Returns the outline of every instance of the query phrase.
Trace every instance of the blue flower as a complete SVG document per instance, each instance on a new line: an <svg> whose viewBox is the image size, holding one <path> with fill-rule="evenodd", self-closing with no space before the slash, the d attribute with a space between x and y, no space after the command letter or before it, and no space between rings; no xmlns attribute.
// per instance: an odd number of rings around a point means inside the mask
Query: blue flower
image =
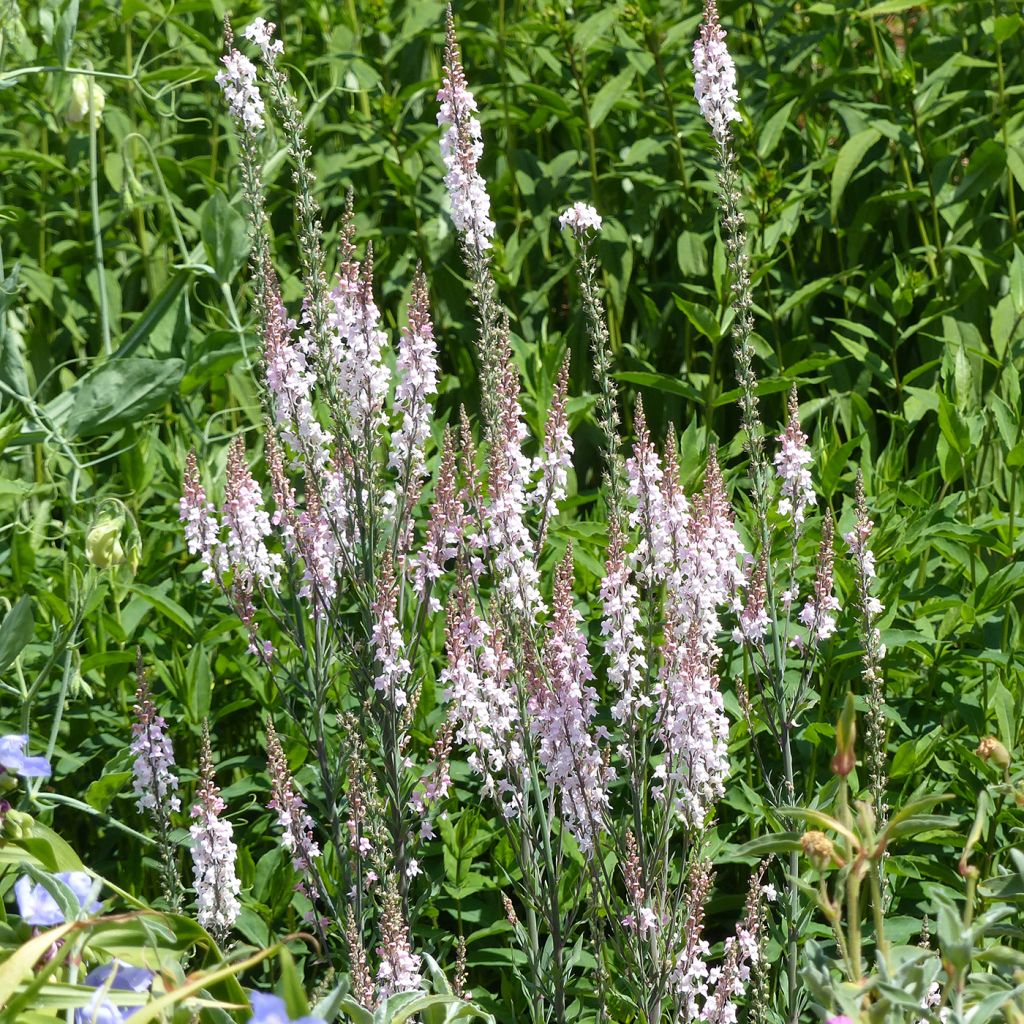
<svg viewBox="0 0 1024 1024"><path fill-rule="evenodd" d="M11 734L0 737L0 768L8 773L19 775L25 778L37 777L46 778L50 776L52 771L51 765L45 757L30 757L25 755L24 749L28 742L28 736L23 734Z"/></svg>
<svg viewBox="0 0 1024 1024"><path fill-rule="evenodd" d="M63 923L65 918L56 901L41 883L33 885L29 876L23 876L13 885L20 917L28 924L41 927L50 927ZM100 902L96 900L88 900L93 886L93 879L85 872L62 872L53 876L70 888L82 909L89 913L94 913L100 909Z"/></svg>
<svg viewBox="0 0 1024 1024"><path fill-rule="evenodd" d="M306 1016L294 1019L289 1016L283 999L275 995L256 992L251 992L250 997L253 1014L248 1024L326 1024L321 1018Z"/></svg>
<svg viewBox="0 0 1024 1024"><path fill-rule="evenodd" d="M113 991L145 992L151 987L154 973L143 968L135 968L116 960L92 970L84 980L84 984L98 989L87 1006L78 1008L75 1013L75 1024L124 1024L136 1007L117 1006L109 997Z"/></svg>

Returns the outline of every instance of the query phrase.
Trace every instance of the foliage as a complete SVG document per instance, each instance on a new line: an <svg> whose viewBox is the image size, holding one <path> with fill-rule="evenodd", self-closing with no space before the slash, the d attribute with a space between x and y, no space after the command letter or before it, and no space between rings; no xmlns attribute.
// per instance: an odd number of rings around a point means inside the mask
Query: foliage
<svg viewBox="0 0 1024 1024"><path fill-rule="evenodd" d="M918 1020L934 983L956 1019L974 1006L973 1024L1020 1002L1021 935L1009 916L1024 891L1020 854L1021 721L1024 716L1021 377L1024 364L1022 17L1013 4L722 5L741 90L735 149L750 249L759 399L771 434L785 429L789 388L798 384L821 510L834 512L839 535L852 528L857 471L869 498L882 607L886 825L872 817L865 737L871 696L852 634L825 646L792 722L793 793L780 792L783 767L767 725L743 715L735 681L754 679L740 647L722 665L732 772L705 843L719 870L706 931L717 950L733 926L752 865L776 853L767 875L781 891L798 865L800 986L787 986L785 908L768 904L762 1019L793 1019L805 1006L857 1018L868 990L874 1019ZM289 993L289 1013L360 1011L310 948L306 910L267 805L263 722L282 702L231 611L186 552L177 512L187 452L194 447L219 505L232 435L262 435L261 336L237 143L214 78L221 50L220 10L189 4L0 3L0 279L0 500L5 510L0 676L5 731L25 732L54 765L52 780L26 780L14 793L32 825L6 815L0 892L28 865L46 873L89 866L116 896L109 912L76 924L48 974L0 966L8 1020L43 1020L88 998L73 977L52 981L64 963L145 949L175 985L194 974L206 1021L246 1020L244 984ZM627 437L639 395L655 438L676 426L682 485L695 493L714 442L737 502L752 494L728 341L733 322L727 244L717 216L715 157L691 90L690 48L701 13L665 3L500 3L459 6L460 41L483 123L485 176L497 229L492 266L510 321L527 425L540 438L564 356L570 355L569 422L577 451L545 571L571 542L585 635L597 642L607 541L600 416L573 262L556 220L571 199L593 203L605 220L593 248ZM375 295L396 335L418 260L427 275L441 367L437 419L482 415L471 291L451 222L434 122L442 70L443 4L350 3L344 10L304 2L276 11L292 84L300 94L331 269L351 188L357 237L373 244ZM526 962L501 903L515 859L500 821L456 758L452 805L411 884L418 945L436 955L435 1004L397 1007L428 1021L463 1011L449 999L461 935L472 994L497 1020L523 1019ZM205 932L159 895L165 864L132 792L129 748L137 645L172 735L183 789L197 785L202 723L209 722L237 848L243 907L227 960ZM300 244L291 231L293 189L285 136L272 129L261 152L272 252L290 309L302 296ZM859 765L848 778L832 774L840 712L852 691L860 724ZM32 964L52 941L32 940L8 897L0 945ZM320 799L302 730L280 730L298 789ZM410 732L415 757L427 756L439 715L431 679ZM600 971L582 955L570 1013L593 1020ZM830 834L838 859L817 866L800 851L801 822ZM445 637L439 620L423 638L421 666L442 666ZM835 579L843 607L856 603L855 567L840 556ZM868 975L843 963L842 947L862 927ZM850 892L876 873L880 890L850 911ZM985 736L999 738L1012 764L976 754ZM188 836L181 817L169 838L184 865ZM800 550L809 565L821 536L816 519ZM930 930L942 956L924 952Z"/></svg>

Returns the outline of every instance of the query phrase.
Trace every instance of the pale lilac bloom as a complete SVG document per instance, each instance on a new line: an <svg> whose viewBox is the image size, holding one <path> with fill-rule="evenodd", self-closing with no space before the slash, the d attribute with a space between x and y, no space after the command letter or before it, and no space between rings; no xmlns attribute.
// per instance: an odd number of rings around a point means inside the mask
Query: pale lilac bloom
<svg viewBox="0 0 1024 1024"><path fill-rule="evenodd" d="M37 927L53 927L66 921L64 915L54 898L41 883L33 884L29 876L21 876L13 886L19 915L25 923ZM85 913L95 913L102 907L99 901L90 899L94 883L92 877L84 871L59 872L52 876L69 888Z"/></svg>
<svg viewBox="0 0 1024 1024"><path fill-rule="evenodd" d="M556 573L552 616L543 652L544 674L533 679L528 704L539 763L549 789L558 795L563 821L585 854L593 850L604 811L609 802L608 784L614 775L603 762L593 727L597 702L597 691L588 684L594 677L587 656L587 645L579 626L582 617L573 605L571 547Z"/></svg>
<svg viewBox="0 0 1024 1024"><path fill-rule="evenodd" d="M269 551L266 542L273 532L269 515L265 508L259 486L249 471L245 458L244 440L238 435L229 449L223 519L228 528L226 547L226 561L245 585L254 583L276 587L280 582L280 570L284 560L279 553Z"/></svg>
<svg viewBox="0 0 1024 1024"><path fill-rule="evenodd" d="M314 411L313 398L316 376L302 347L291 340L297 326L295 321L289 318L280 297L276 280L272 280L267 290L267 321L264 343L267 385L273 398L274 418L283 438L294 451L301 452L309 466L316 471L322 469L328 461L328 438Z"/></svg>
<svg viewBox="0 0 1024 1024"><path fill-rule="evenodd" d="M133 967L116 960L91 970L82 983L97 989L87 1005L76 1009L74 1018L75 1024L123 1024L128 1021L137 1008L133 1005L117 1005L116 992L144 993L151 987L154 975L152 971L143 968Z"/></svg>
<svg viewBox="0 0 1024 1024"><path fill-rule="evenodd" d="M219 540L220 526L216 517L214 505L209 501L200 481L195 452L191 451L187 456L182 497L179 503L179 519L183 522L187 548L190 554L199 556L205 565L203 579L209 583L213 582L224 568L223 548Z"/></svg>
<svg viewBox="0 0 1024 1024"><path fill-rule="evenodd" d="M372 607L373 616L372 639L375 659L380 669L374 681L376 691L383 694L385 702L392 708L404 708L408 703L407 687L413 670L406 654L406 647L396 615L397 592L394 581L386 568L378 582L378 596Z"/></svg>
<svg viewBox="0 0 1024 1024"><path fill-rule="evenodd" d="M384 424L384 404L388 394L390 372L384 358L389 346L387 335L380 327L380 314L373 297L372 282L373 253L370 247L362 265L355 258L351 221L345 227L341 243L341 258L335 286L329 297L328 316L330 359L337 376L334 384L348 406L354 443L362 448L373 445L377 430Z"/></svg>
<svg viewBox="0 0 1024 1024"><path fill-rule="evenodd" d="M429 593L430 611L440 611L440 602L432 592L434 584L444 575L446 564L456 557L465 519L465 512L458 489L455 447L451 434L446 430L442 447L442 454L426 536L422 549L410 558L410 566L413 572L413 588L422 599Z"/></svg>
<svg viewBox="0 0 1024 1024"><path fill-rule="evenodd" d="M266 63L271 64L283 53L283 43L279 40L274 40L273 36L276 29L276 24L268 22L263 17L259 17L243 30L243 37L254 43L260 48L263 59Z"/></svg>
<svg viewBox="0 0 1024 1024"><path fill-rule="evenodd" d="M469 767L483 778L483 795L499 796L505 817L514 816L521 808L518 783L525 763L517 695L511 678L512 662L504 647L500 632L492 632L476 613L467 580L460 578L450 599L446 638L446 666L439 677L442 685L441 699L450 703L458 728L456 739L472 748L468 758Z"/></svg>
<svg viewBox="0 0 1024 1024"><path fill-rule="evenodd" d="M0 737L0 771L26 778L48 778L52 773L52 768L48 760L42 756L28 756L24 752L30 738L23 734L9 734Z"/></svg>
<svg viewBox="0 0 1024 1024"><path fill-rule="evenodd" d="M268 718L267 734L268 773L271 781L272 795L268 805L276 814L278 823L282 829L282 844L292 857L293 866L297 872L306 873L311 871L313 860L320 856L320 849L313 836L313 822L300 795L296 790L294 781L288 769L283 749L272 722Z"/></svg>
<svg viewBox="0 0 1024 1024"><path fill-rule="evenodd" d="M236 874L237 847L233 841L233 826L222 814L226 807L214 779L208 736L204 736L201 757L201 776L196 802L191 811L193 823L190 829L194 867L194 882L197 900L197 918L201 926L211 931L222 942L237 918L241 908L238 898L241 886Z"/></svg>
<svg viewBox="0 0 1024 1024"><path fill-rule="evenodd" d="M600 587L603 615L601 626L605 653L609 662L607 673L610 691L620 696L611 709L611 716L619 723L631 722L637 709L650 706L650 698L640 690L646 675L647 665L643 639L640 633L640 602L638 589L631 579L630 561L625 553L622 532L617 523L613 521L604 577Z"/></svg>
<svg viewBox="0 0 1024 1024"><path fill-rule="evenodd" d="M728 722L717 678L693 629L689 642L681 646L673 638L674 629L671 621L666 628L664 663L655 689L657 712L655 734L665 752L665 757L655 770L655 793L660 799L671 800L675 810L690 827L699 828L704 825L716 802L723 794L729 769L728 746Z"/></svg>
<svg viewBox="0 0 1024 1024"><path fill-rule="evenodd" d="M545 609L539 586L539 574L533 556L533 540L525 522L532 465L521 449L527 434L519 398L519 377L514 365L507 361L498 384L498 418L489 452L488 500L486 510L488 522L483 542L485 549L493 552L498 584L511 600L513 607L532 621Z"/></svg>
<svg viewBox="0 0 1024 1024"><path fill-rule="evenodd" d="M376 978L378 990L378 1001L382 1002L395 993L420 990L423 986L420 971L421 959L412 952L408 928L403 916L401 901L396 892L390 890L385 893L381 922L381 942L376 951L380 960Z"/></svg>
<svg viewBox="0 0 1024 1024"><path fill-rule="evenodd" d="M806 508L814 505L816 500L809 468L813 458L808 445L808 436L801 430L795 387L789 400L789 418L785 432L777 437L781 449L774 455L774 464L782 481L781 496L778 506L779 513L785 516L791 515L795 524L799 527L804 521Z"/></svg>
<svg viewBox="0 0 1024 1024"><path fill-rule="evenodd" d="M582 236L588 231L600 232L602 225L602 219L594 207L582 202L576 202L559 216L559 223L562 229L570 228L578 236Z"/></svg>
<svg viewBox="0 0 1024 1024"><path fill-rule="evenodd" d="M138 703L135 708L136 719L132 726L133 737L129 752L135 756L133 764L133 789L138 798L137 807L140 812L148 811L157 819L180 809L180 800L177 794L178 779L172 770L175 766L173 746L165 731L166 721L158 714L144 681L138 690Z"/></svg>
<svg viewBox="0 0 1024 1024"><path fill-rule="evenodd" d="M725 42L726 33L721 27L715 0L706 0L700 33L693 46L694 93L701 111L719 145L724 147L730 139L730 122L741 120L737 108L736 69Z"/></svg>
<svg viewBox="0 0 1024 1024"><path fill-rule="evenodd" d="M449 7L448 14L443 85L437 96L440 106L436 122L442 127L441 152L447 171L444 180L452 205L452 220L467 245L471 248L482 251L490 247L495 225L490 216L490 202L485 183L477 168L483 149L480 122L473 115L477 108L474 96L468 89L456 38L452 13Z"/></svg>
<svg viewBox="0 0 1024 1024"><path fill-rule="evenodd" d="M826 513L822 529L822 538L819 550L813 594L807 601L798 616L800 622L809 629L811 642L822 641L832 636L836 630L835 612L839 610L840 604L834 593L833 565L834 557L832 546L834 527L831 513Z"/></svg>
<svg viewBox="0 0 1024 1024"><path fill-rule="evenodd" d="M256 68L250 60L238 50L234 49L220 59L226 68L215 76L216 81L223 91L232 113L245 129L251 132L260 131L264 126L264 103L256 83Z"/></svg>
<svg viewBox="0 0 1024 1024"><path fill-rule="evenodd" d="M569 471L572 467L573 443L568 427L567 402L568 376L568 360L563 365L558 378L547 417L542 451L534 463L534 472L540 473L541 479L532 496L533 502L541 506L545 522L556 515L559 503L565 498Z"/></svg>
<svg viewBox="0 0 1024 1024"><path fill-rule="evenodd" d="M300 1018L290 1018L284 1000L276 995L252 991L249 996L253 1013L247 1024L326 1024L321 1018L306 1015Z"/></svg>
<svg viewBox="0 0 1024 1024"><path fill-rule="evenodd" d="M396 383L393 410L402 423L392 434L389 465L401 473L403 482L419 481L427 476L424 460L425 441L430 437L431 413L429 397L437 393L438 374L437 351L430 314L426 283L422 271L418 269L413 285L407 325L401 334L396 361Z"/></svg>

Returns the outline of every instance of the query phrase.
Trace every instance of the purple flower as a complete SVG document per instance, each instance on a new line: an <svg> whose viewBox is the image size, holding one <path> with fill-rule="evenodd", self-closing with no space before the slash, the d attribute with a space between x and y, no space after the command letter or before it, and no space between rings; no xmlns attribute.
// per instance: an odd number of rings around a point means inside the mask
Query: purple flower
<svg viewBox="0 0 1024 1024"><path fill-rule="evenodd" d="M111 991L144 992L150 988L154 974L148 969L133 967L116 960L91 970L84 980L84 984L98 989L85 1007L78 1008L75 1013L75 1024L123 1024L135 1009L131 1006L116 1005L107 997Z"/></svg>
<svg viewBox="0 0 1024 1024"><path fill-rule="evenodd" d="M8 773L18 775L24 778L47 778L52 774L52 768L48 760L44 757L30 757L25 755L24 750L28 743L28 736L23 734L12 734L0 737L0 769Z"/></svg>
<svg viewBox="0 0 1024 1024"><path fill-rule="evenodd" d="M325 1024L321 1017L306 1016L294 1019L289 1016L284 1000L280 996L252 991L249 995L253 1012L248 1024Z"/></svg>
<svg viewBox="0 0 1024 1024"><path fill-rule="evenodd" d="M51 927L63 923L66 918L54 898L40 882L33 885L28 876L22 876L15 884L14 888L19 914L27 924L42 927ZM94 882L88 873L81 871L59 873L53 876L71 890L83 910L89 913L94 913L100 909L100 901L89 899Z"/></svg>
<svg viewBox="0 0 1024 1024"><path fill-rule="evenodd" d="M854 1024L851 1018L845 1015L834 1015L827 1018L826 1024Z"/></svg>

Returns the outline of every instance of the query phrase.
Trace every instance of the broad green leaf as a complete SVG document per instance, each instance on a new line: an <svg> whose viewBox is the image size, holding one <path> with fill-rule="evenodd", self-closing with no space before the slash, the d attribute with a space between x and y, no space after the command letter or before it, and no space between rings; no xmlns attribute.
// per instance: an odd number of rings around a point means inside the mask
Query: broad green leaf
<svg viewBox="0 0 1024 1024"><path fill-rule="evenodd" d="M840 149L832 172L831 187L830 209L833 220L836 218L843 195L850 180L867 153L882 136L877 128L865 128L848 139Z"/></svg>
<svg viewBox="0 0 1024 1024"><path fill-rule="evenodd" d="M0 631L0 673L7 671L28 643L32 640L34 633L33 601L27 595L20 598L4 618Z"/></svg>

